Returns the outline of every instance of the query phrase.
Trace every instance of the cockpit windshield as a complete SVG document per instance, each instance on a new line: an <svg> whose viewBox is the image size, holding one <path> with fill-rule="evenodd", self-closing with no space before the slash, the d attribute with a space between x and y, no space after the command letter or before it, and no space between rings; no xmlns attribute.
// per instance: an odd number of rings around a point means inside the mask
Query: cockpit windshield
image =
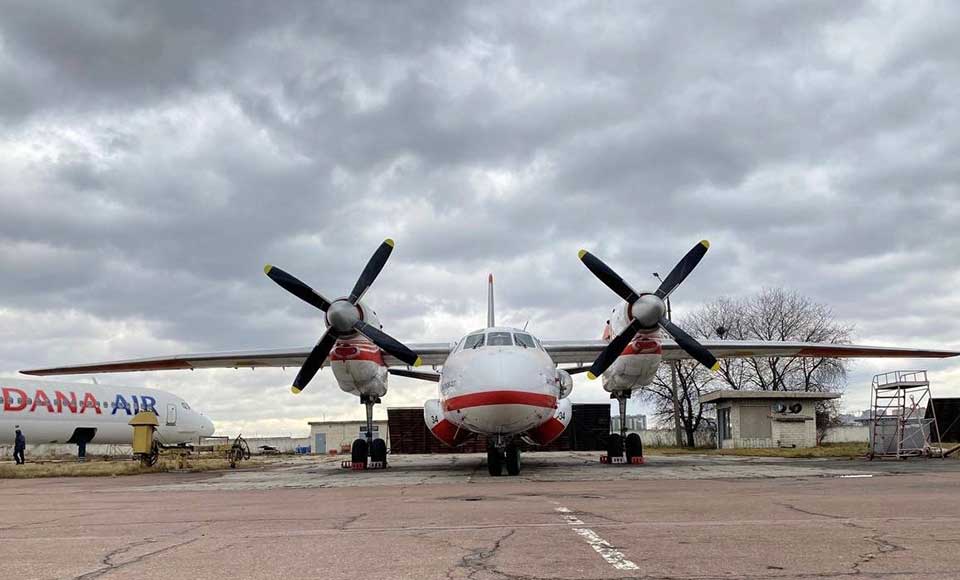
<svg viewBox="0 0 960 580"><path fill-rule="evenodd" d="M463 349L471 349L481 347L484 345L484 339L485 335L482 333L475 334L471 334L465 339Z"/></svg>
<svg viewBox="0 0 960 580"><path fill-rule="evenodd" d="M511 337L511 333L507 332L490 332L488 335L488 346L513 346L513 342Z"/></svg>
<svg viewBox="0 0 960 580"><path fill-rule="evenodd" d="M515 333L514 335L517 345L522 347L529 348L536 348L536 346L532 337L533 336L523 333Z"/></svg>

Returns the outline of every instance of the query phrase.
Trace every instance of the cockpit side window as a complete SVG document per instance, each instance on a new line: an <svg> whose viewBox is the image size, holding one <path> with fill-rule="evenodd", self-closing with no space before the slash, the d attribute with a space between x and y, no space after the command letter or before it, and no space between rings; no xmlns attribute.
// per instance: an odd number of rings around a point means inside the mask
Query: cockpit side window
<svg viewBox="0 0 960 580"><path fill-rule="evenodd" d="M531 348L537 348L531 335L523 333L515 333L514 335L517 345L522 347Z"/></svg>
<svg viewBox="0 0 960 580"><path fill-rule="evenodd" d="M476 348L484 346L484 333L478 333L476 334L468 335L464 342L463 350Z"/></svg>
<svg viewBox="0 0 960 580"><path fill-rule="evenodd" d="M512 346L513 342L511 337L511 333L507 332L490 332L488 335L488 346Z"/></svg>
<svg viewBox="0 0 960 580"><path fill-rule="evenodd" d="M181 401L181 406L186 410L190 410L190 406L185 402Z"/></svg>

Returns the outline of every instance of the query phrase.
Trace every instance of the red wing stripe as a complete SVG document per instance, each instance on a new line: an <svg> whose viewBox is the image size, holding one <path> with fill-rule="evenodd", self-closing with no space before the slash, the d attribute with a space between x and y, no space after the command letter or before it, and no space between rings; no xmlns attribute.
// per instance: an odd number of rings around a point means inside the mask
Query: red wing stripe
<svg viewBox="0 0 960 580"><path fill-rule="evenodd" d="M517 391L498 390L481 392L458 396L446 400L443 404L444 411L454 411L471 407L513 404L552 408L556 408L556 397L549 395Z"/></svg>

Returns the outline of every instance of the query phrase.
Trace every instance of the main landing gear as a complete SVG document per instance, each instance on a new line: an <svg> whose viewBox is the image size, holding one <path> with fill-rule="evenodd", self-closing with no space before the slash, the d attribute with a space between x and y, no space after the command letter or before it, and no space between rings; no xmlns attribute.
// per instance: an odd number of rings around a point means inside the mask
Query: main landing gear
<svg viewBox="0 0 960 580"><path fill-rule="evenodd" d="M619 433L609 434L606 456L602 457L600 462L610 464L638 464L643 463L643 453L641 437L636 433L626 433L626 407L627 401L630 397L630 391L617 391L611 394L611 398L615 398L618 402L619 409L620 425Z"/></svg>
<svg viewBox="0 0 960 580"><path fill-rule="evenodd" d="M490 438L487 444L487 457L488 471L491 476L501 476L505 467L507 475L514 476L519 475L521 464L521 453L519 444L515 439L505 443L500 437L496 440Z"/></svg>
<svg viewBox="0 0 960 580"><path fill-rule="evenodd" d="M342 466L356 470L375 469L382 469L387 467L387 449L386 442L380 438L373 438L373 406L381 401L379 397L369 396L361 396L361 402L366 406L366 438L359 438L354 441L351 447L351 462L343 462Z"/></svg>

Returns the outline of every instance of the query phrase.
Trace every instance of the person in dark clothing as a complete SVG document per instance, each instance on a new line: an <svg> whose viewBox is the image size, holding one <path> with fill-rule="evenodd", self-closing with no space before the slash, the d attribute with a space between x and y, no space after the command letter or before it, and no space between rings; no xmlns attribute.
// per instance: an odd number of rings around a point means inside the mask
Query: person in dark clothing
<svg viewBox="0 0 960 580"><path fill-rule="evenodd" d="M18 425L15 432L14 457L17 465L21 465L24 464L25 438Z"/></svg>

